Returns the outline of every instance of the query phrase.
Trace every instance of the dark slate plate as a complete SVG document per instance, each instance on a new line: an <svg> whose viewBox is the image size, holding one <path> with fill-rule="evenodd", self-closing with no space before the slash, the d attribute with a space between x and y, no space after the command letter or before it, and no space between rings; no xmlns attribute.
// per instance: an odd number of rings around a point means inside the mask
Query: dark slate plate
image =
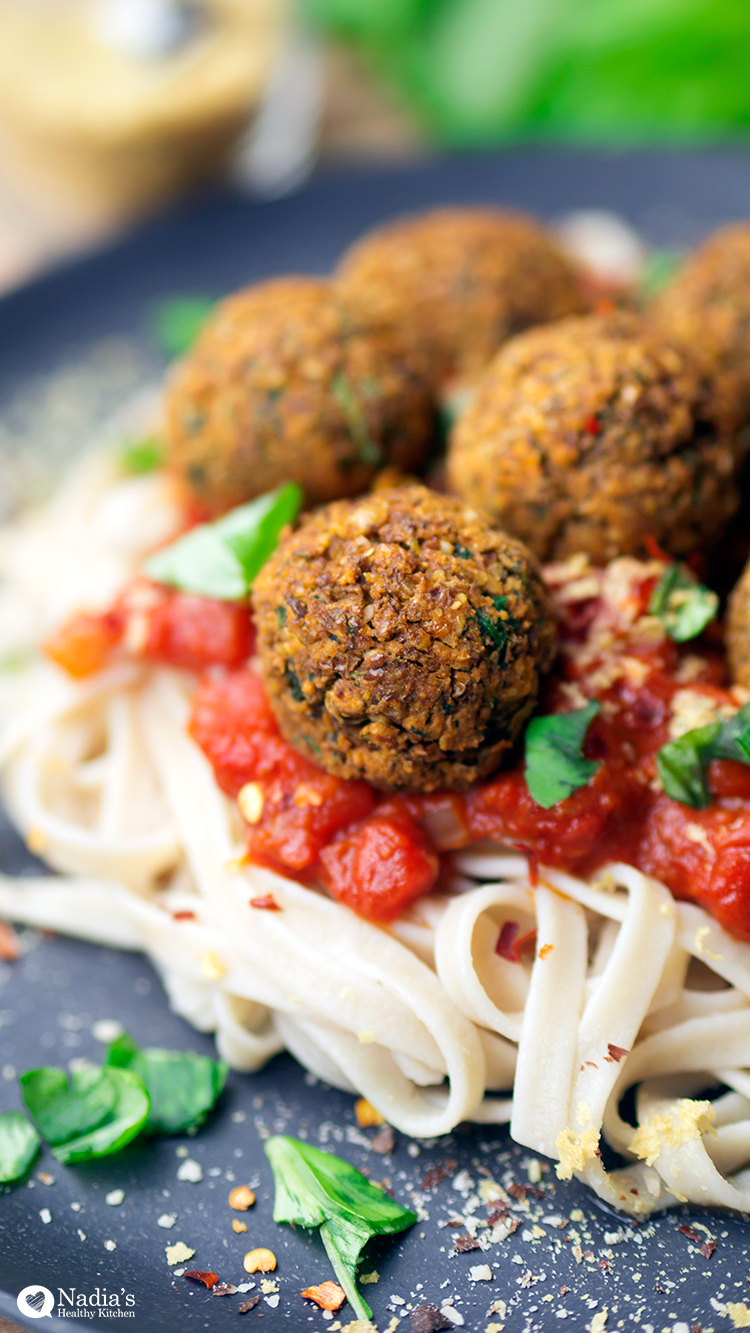
<svg viewBox="0 0 750 1333"><path fill-rule="evenodd" d="M253 1077L233 1074L213 1120L195 1138L162 1140L88 1167L64 1169L45 1150L27 1181L5 1189L0 1202L0 1312L29 1328L71 1327L60 1318L21 1318L14 1297L26 1285L45 1284L69 1312L63 1292L87 1296L91 1329L112 1329L112 1319L90 1300L117 1297L137 1333L235 1327L240 1300L261 1293L258 1308L244 1316L250 1327L321 1331L336 1326L301 1300L301 1288L331 1276L319 1240L273 1225L271 1177L261 1145L268 1132L287 1131L330 1146L380 1180L389 1179L397 1198L409 1203L415 1190L423 1207L423 1219L396 1244L373 1246L371 1267L381 1278L365 1289L380 1329L410 1328L411 1307L450 1299L468 1331L503 1323L508 1333L553 1329L584 1330L606 1308L606 1330L635 1327L677 1333L731 1327L724 1303L750 1304L747 1218L685 1209L636 1228L599 1205L578 1184L556 1185L549 1169L540 1177L544 1197L519 1200L519 1228L489 1252L451 1253L455 1229L439 1224L459 1214L466 1200L455 1186L490 1176L528 1186L528 1153L513 1146L503 1130L465 1127L426 1145L397 1136L393 1152L384 1156L370 1147L375 1130L356 1130L352 1098L314 1082L286 1055ZM261 204L225 193L204 197L158 219L106 251L68 265L0 301L0 421L66 367L82 365L100 341L123 336L139 349L144 366L159 367L145 329L153 301L173 293L217 293L280 270L324 271L364 227L399 212L443 202L497 201L553 215L575 207L605 207L622 212L654 244L688 245L723 220L750 214L750 156L742 152L601 154L544 150L432 161L414 166L322 175L292 198ZM60 938L42 939L31 933L23 960L0 968L0 1107L18 1105L15 1070L102 1053L90 1030L99 1019L118 1019L143 1043L210 1051L213 1044L170 1013L158 979L145 959ZM194 1266L217 1271L222 1281L242 1282L242 1254L262 1244L278 1255L279 1305L269 1305L258 1284L246 1296L213 1297L168 1269L163 1248L179 1239L195 1250ZM240 1236L231 1231L228 1172L236 1184L257 1181L257 1204L242 1217L249 1230ZM15 873L32 870L33 862L9 829L0 829L0 869ZM200 1184L176 1180L183 1147L204 1169ZM717 1240L716 1250L707 1258L679 1225L697 1226L698 1241ZM471 1281L469 1269L487 1262L492 1281ZM120 1206L107 1205L105 1194L119 1187L126 1195ZM156 1225L163 1213L178 1214L171 1231ZM496 1301L505 1301L507 1313L489 1313ZM39 1170L55 1177L50 1186L37 1179ZM561 1229L549 1217L571 1219Z"/></svg>

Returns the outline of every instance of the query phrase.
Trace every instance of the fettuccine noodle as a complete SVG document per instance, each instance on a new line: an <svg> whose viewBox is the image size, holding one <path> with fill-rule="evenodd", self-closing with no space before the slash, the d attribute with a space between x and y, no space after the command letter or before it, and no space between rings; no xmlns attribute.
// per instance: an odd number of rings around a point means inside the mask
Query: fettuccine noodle
<svg viewBox="0 0 750 1333"><path fill-rule="evenodd" d="M423 898L388 929L366 922L326 895L243 861L242 826L186 728L194 677L167 668L127 661L77 683L34 654L19 673L5 677L0 696L0 762L5 803L28 843L60 876L0 880L0 914L119 948L145 950L160 973L173 1008L201 1030L214 1031L220 1054L239 1070L253 1071L284 1047L328 1084L365 1096L398 1130L425 1138L447 1133L460 1121L507 1122L517 1143L556 1159L560 1178L577 1175L611 1205L641 1215L682 1200L750 1210L750 946L733 940L699 907L675 902L664 886L627 865L613 865L593 884L542 866L533 883L524 856L483 845L455 856L447 890ZM162 477L122 481L101 462L87 465L61 498L4 540L5 591L0 606L0 632L14 650L37 643L70 609L105 603L136 567L140 555L175 526L175 510ZM497 933L510 921L537 935L533 958L514 963L496 953ZM618 1110L624 1093L636 1085L636 1125L626 1123ZM608 1172L599 1151L605 1142L629 1164ZM270 893L281 911L252 911L248 901Z"/></svg>

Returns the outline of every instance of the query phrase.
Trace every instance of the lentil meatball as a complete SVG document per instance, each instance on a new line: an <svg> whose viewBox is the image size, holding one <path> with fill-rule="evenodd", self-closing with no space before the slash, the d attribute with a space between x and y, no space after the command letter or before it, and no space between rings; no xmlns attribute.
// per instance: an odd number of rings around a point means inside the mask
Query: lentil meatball
<svg viewBox="0 0 750 1333"><path fill-rule="evenodd" d="M750 224L737 224L720 229L695 251L668 286L651 303L647 312L650 322L670 340L689 349L700 361L711 380L711 411L729 430L744 425L750 418Z"/></svg>
<svg viewBox="0 0 750 1333"><path fill-rule="evenodd" d="M419 464L432 434L434 412L428 380L414 357L404 350L393 331L376 328L366 318L354 314L326 280L291 276L266 282L240 292L223 302L172 379L166 402L167 461L209 513L219 513L293 479L301 485L310 504L361 492L384 463L412 469Z"/></svg>
<svg viewBox="0 0 750 1333"><path fill-rule="evenodd" d="M726 643L730 670L734 683L750 688L750 562L748 562L740 579L733 591L728 602Z"/></svg>
<svg viewBox="0 0 750 1333"><path fill-rule="evenodd" d="M474 401L458 419L449 444L448 485L469 503L482 503L497 524L526 542L541 560L558 560L579 552L602 564L619 554L637 553L648 534L674 555L684 555L711 542L737 507L738 450L733 439L719 438L713 423L704 419L704 378L687 355L641 327L633 317L622 315L607 319L592 315L525 332L501 350L481 381Z"/></svg>
<svg viewBox="0 0 750 1333"><path fill-rule="evenodd" d="M402 219L369 233L346 253L337 272L341 289L357 308L400 329L414 349L428 354L437 383L454 377L471 383L503 342L522 329L584 310L585 304L577 271L542 227L530 217L486 208L443 208L417 217Z"/></svg>
<svg viewBox="0 0 750 1333"><path fill-rule="evenodd" d="M335 775L365 779L384 789L464 788L493 771L513 744L536 702L540 674L550 666L556 640L553 618L536 563L522 544L491 528L485 518L458 501L414 483L328 506L304 519L300 528L283 540L256 580L253 597L261 659L270 700L286 740Z"/></svg>

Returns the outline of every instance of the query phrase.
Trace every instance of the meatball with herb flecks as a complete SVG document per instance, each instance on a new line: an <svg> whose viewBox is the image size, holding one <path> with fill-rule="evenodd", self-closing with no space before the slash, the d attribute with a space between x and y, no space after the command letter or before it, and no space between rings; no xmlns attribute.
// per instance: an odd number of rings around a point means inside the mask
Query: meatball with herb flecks
<svg viewBox="0 0 750 1333"><path fill-rule="evenodd" d="M324 279L293 277L273 280L238 293L219 305L194 347L175 370L166 396L167 466L180 477L205 511L216 515L290 480L301 484L308 505L360 492L384 464L411 470L421 462L434 428L434 407L423 367L401 344L395 331L380 328L351 309Z"/></svg>
<svg viewBox="0 0 750 1333"><path fill-rule="evenodd" d="M460 501L412 484L332 504L311 514L279 546L257 578L253 593L260 656L268 695L284 736L292 745L337 776L366 779L382 789L406 788L416 791L465 787L497 769L536 704L540 675L550 666L555 646L554 620L536 563L521 543L491 528L485 517Z"/></svg>
<svg viewBox="0 0 750 1333"><path fill-rule="evenodd" d="M481 380L474 401L457 420L450 440L447 471L450 488L469 503L482 504L495 523L527 543L541 560L559 560L580 552L601 564L620 554L637 554L649 536L675 556L706 548L738 506L737 475L741 453L734 436L723 436L705 414L705 380L689 355L648 331L631 315L605 318L590 315L525 332L502 349Z"/></svg>
<svg viewBox="0 0 750 1333"><path fill-rule="evenodd" d="M671 281L652 301L646 310L649 322L671 341L687 348L700 363L709 378L712 412L729 430L744 426L750 421L750 224L742 223L722 228L711 236L690 256Z"/></svg>
<svg viewBox="0 0 750 1333"><path fill-rule="evenodd" d="M584 310L586 304L578 272L557 246L552 236L531 217L490 208L443 208L421 215L397 220L366 235L346 252L338 271L339 287L353 305L370 317L397 327L415 350L428 356L436 383L457 380L471 383L481 372L501 344L520 330Z"/></svg>
<svg viewBox="0 0 750 1333"><path fill-rule="evenodd" d="M733 682L750 690L750 562L748 562L729 599L727 615L726 638L727 653Z"/></svg>

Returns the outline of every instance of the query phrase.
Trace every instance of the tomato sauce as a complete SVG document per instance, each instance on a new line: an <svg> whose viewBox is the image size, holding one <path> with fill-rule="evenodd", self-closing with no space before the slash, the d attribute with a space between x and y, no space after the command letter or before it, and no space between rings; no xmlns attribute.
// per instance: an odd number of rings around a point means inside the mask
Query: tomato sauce
<svg viewBox="0 0 750 1333"><path fill-rule="evenodd" d="M99 669L125 647L145 658L197 671L218 666L225 671L205 676L195 695L190 731L212 764L219 785L233 799L249 784L256 784L246 842L250 860L307 882L323 883L333 896L370 920L390 922L438 881L439 855L485 839L522 849L537 861L587 877L614 860L624 860L663 881L675 896L703 905L733 936L750 941L750 766L726 760L712 762L707 773L713 804L695 811L667 796L659 782L655 754L673 736L676 711L686 702L735 712L739 701L727 686L723 659L708 632L697 644L675 645L645 613L659 571L624 560L628 577L607 593L608 571L595 571L581 582L581 594L547 570L561 617L561 658L539 710L545 713L581 708L592 697L603 705L588 730L583 753L601 765L590 782L548 810L537 805L528 791L520 754L515 765L465 793L383 795L364 782L333 778L282 739L260 679L246 665L255 642L249 609L142 584L103 616L77 616L47 644L47 653L76 677Z"/></svg>

